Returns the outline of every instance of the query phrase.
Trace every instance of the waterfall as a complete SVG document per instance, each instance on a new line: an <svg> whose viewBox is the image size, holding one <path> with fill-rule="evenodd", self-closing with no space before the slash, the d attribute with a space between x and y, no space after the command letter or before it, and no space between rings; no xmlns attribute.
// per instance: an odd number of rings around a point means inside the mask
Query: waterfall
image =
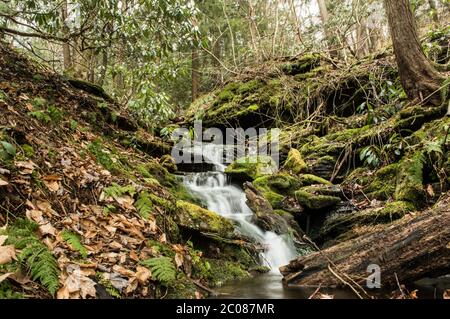
<svg viewBox="0 0 450 319"><path fill-rule="evenodd" d="M243 190L236 186L231 184L224 172L226 165L223 164L224 152L233 150L227 150L225 145L207 144L193 146L193 152L196 154L203 154L204 158L214 165L215 171L196 173L189 173L185 175L184 183L189 190L206 204L208 209L217 213L225 218L232 220L237 225L237 229L244 235L251 238L265 247L264 252L261 253L261 264L270 268L272 273L279 274L278 267L288 264L290 260L294 259L296 255L296 251L293 243L289 236L281 236L269 231L264 231L252 222L253 213L246 203L246 196Z"/></svg>

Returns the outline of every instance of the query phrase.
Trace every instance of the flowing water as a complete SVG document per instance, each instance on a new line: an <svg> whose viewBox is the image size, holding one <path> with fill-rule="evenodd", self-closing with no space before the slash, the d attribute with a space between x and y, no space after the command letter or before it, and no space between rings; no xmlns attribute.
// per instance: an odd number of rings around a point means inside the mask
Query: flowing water
<svg viewBox="0 0 450 319"><path fill-rule="evenodd" d="M269 231L264 231L252 222L253 213L247 205L244 191L239 187L231 183L224 172L226 167L223 163L224 153L233 151L233 149L226 149L224 145L204 144L195 146L191 152L198 154L203 154L203 158L214 165L214 171L194 173L186 173L184 180L185 185L191 192L205 203L208 209L217 213L224 217L233 221L237 226L238 231L243 235L251 238L265 247L265 251L260 254L261 264L270 268L270 273L253 278L232 282L218 289L219 294L218 298L256 298L301 299L308 298L315 290L309 289L284 286L278 268L296 257L296 251L292 240L287 236L281 236ZM438 292L442 297L443 290L425 282L419 291L423 293L422 298L434 298ZM334 289L330 291L321 289L321 292L330 294L337 298L351 299L356 297L349 290L341 289ZM379 292L380 297L388 297L388 292ZM447 275L446 279L447 287L450 280ZM438 279L437 283L443 283L442 279Z"/></svg>
<svg viewBox="0 0 450 319"><path fill-rule="evenodd" d="M281 236L269 231L264 231L252 222L253 213L247 205L245 194L241 188L231 184L224 172L226 167L223 163L224 153L224 145L204 144L194 148L194 153L202 152L204 158L207 158L210 162L214 164L215 171L195 173L190 173L185 176L185 185L193 194L204 202L209 210L213 211L228 219L233 220L241 234L252 239L265 247L265 251L261 253L261 264L270 268L272 274L279 274L279 267L286 264L296 256L296 251L293 243L289 236Z"/></svg>

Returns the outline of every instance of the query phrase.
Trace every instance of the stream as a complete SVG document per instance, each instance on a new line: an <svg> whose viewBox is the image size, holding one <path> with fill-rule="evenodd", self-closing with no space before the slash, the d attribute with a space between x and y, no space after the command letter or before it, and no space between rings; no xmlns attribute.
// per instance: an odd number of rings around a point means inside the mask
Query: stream
<svg viewBox="0 0 450 319"><path fill-rule="evenodd" d="M230 282L215 290L219 294L213 298L253 299L306 299L314 293L315 288L306 288L290 287L283 285L279 267L287 264L298 255L293 242L289 236L281 236L269 231L264 231L252 222L253 213L246 203L246 196L242 188L232 184L224 172L226 167L223 160L225 154L233 149L227 150L225 145L209 144L200 144L193 147L191 151L195 154L202 154L215 169L206 172L184 173L184 183L187 188L206 205L208 209L217 213L225 218L232 220L240 233L265 247L265 251L260 253L260 264L271 269L268 273L251 278ZM412 289L419 289L419 298L434 299L443 293L450 286L450 276L445 276L438 279L426 279L420 284L414 285ZM350 290L342 289L334 289L330 290L320 289L321 293L332 295L336 299L355 299L356 297ZM373 293L379 297L388 297L390 291L381 291Z"/></svg>
<svg viewBox="0 0 450 319"><path fill-rule="evenodd" d="M245 192L239 187L232 184L224 172L226 167L223 163L224 151L228 152L223 145L209 144L203 144L203 147L195 146L192 151L197 154L201 153L214 167L214 171L191 173L186 173L184 180L185 186L197 197L205 203L208 209L215 212L224 217L233 221L237 226L238 231L243 235L249 237L266 248L264 252L260 253L260 263L270 269L269 273L253 278L232 282L218 289L220 297L229 298L307 298L313 291L307 292L296 289L285 288L282 284L282 277L278 269L280 266L288 264L297 254L293 242L289 236L281 236L269 231L264 231L252 222L253 213L247 205Z"/></svg>

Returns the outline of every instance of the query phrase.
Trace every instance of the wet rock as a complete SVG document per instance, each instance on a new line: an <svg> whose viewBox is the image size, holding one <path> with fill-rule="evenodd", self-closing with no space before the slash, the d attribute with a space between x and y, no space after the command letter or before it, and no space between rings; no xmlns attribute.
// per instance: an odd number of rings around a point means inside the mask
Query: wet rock
<svg viewBox="0 0 450 319"><path fill-rule="evenodd" d="M288 234L292 233L295 238L300 238L299 233L295 228L299 227L292 228L289 224L293 222L288 216L284 216L281 214L277 214L273 209L269 201L262 196L261 192L257 189L251 184L251 183L247 182L244 184L244 188L247 199L247 203L254 213L256 218L255 223L260 227L266 231L271 231L279 235Z"/></svg>
<svg viewBox="0 0 450 319"><path fill-rule="evenodd" d="M295 197L300 205L306 208L306 209L314 211L332 207L338 204L341 200L339 197L326 195L321 195L309 192L303 188L295 192Z"/></svg>
<svg viewBox="0 0 450 319"><path fill-rule="evenodd" d="M233 181L245 182L246 181L252 181L257 178L261 176L275 174L278 170L276 162L269 156L248 156L239 159L234 162L226 168L225 173L231 177Z"/></svg>
<svg viewBox="0 0 450 319"><path fill-rule="evenodd" d="M199 206L185 201L179 200L176 204L176 212L175 219L178 225L196 231L210 233L215 233L226 238L234 238L234 227L232 223L226 219L215 213Z"/></svg>

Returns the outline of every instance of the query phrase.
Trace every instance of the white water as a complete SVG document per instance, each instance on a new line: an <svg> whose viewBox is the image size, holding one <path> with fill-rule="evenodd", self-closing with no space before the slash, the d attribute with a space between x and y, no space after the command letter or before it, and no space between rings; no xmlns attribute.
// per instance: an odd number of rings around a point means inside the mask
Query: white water
<svg viewBox="0 0 450 319"><path fill-rule="evenodd" d="M231 184L224 173L226 167L223 163L223 145L207 144L194 147L194 151L197 155L203 153L204 158L208 158L210 163L214 164L216 171L212 172L192 173L186 175L185 180L185 185L193 194L206 203L208 209L217 213L224 217L234 221L241 234L251 238L265 247L265 251L261 253L261 264L270 268L272 273L279 274L278 267L288 264L290 260L295 259L296 253L292 240L287 236L281 236L269 231L267 232L261 229L251 221L253 213L247 205L245 193L239 188Z"/></svg>

